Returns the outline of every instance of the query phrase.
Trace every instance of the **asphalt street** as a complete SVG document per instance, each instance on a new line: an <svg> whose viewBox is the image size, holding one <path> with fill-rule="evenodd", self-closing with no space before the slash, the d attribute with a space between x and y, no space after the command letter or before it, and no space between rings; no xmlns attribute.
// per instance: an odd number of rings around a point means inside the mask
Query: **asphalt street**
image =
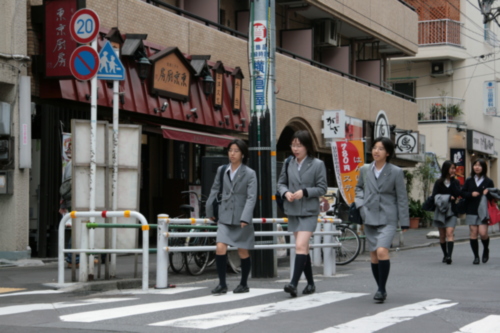
<svg viewBox="0 0 500 333"><path fill-rule="evenodd" d="M72 291L56 290L45 285L48 276L56 277L55 262L33 267L0 267L0 288L18 288L23 290L0 291L0 332L260 332L479 332L500 332L500 298L498 298L500 258L500 239L492 238L490 259L487 264L472 265L473 258L468 242L458 242L455 247L452 265L443 264L441 251L432 240L421 239L420 244L408 245L417 231L410 230L405 236L406 250L391 251L391 273L388 283L388 298L384 304L377 304L372 300L376 287L371 272L368 256L364 254L351 264L337 267L336 277L322 277L322 268L314 267L317 294L292 298L281 290L290 277L286 261L281 259L277 279L249 279L250 293L237 295L230 293L220 296L210 296L210 290L217 284L213 268L202 276L194 278L182 273L177 275L169 274L169 283L176 283L176 288L161 290L150 289L147 293L140 292L139 283L136 288L96 292L83 288L76 288ZM228 283L230 290L238 285L239 277L235 274L229 274ZM306 285L302 280L299 291ZM151 274L152 285L155 275Z"/></svg>

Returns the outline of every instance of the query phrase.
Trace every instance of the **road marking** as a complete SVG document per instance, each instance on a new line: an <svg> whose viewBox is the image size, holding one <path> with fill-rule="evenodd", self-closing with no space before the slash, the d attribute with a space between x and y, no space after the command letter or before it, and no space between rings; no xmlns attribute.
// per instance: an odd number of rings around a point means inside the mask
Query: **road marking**
<svg viewBox="0 0 500 333"><path fill-rule="evenodd" d="M330 291L324 293L301 297L279 302L247 307L236 309L216 312L182 318L150 324L150 326L171 326L187 328L209 329L222 326L239 323L248 320L255 320L283 313L310 309L324 305L366 295L365 293L347 293Z"/></svg>
<svg viewBox="0 0 500 333"><path fill-rule="evenodd" d="M0 288L0 293L7 293L15 291L26 290L26 288Z"/></svg>
<svg viewBox="0 0 500 333"><path fill-rule="evenodd" d="M118 295L116 294L125 295L133 295L148 294L153 295L157 294L162 295L172 295L184 292L187 292L201 289L205 289L208 287L175 287L177 288L157 289L148 289L147 291L139 290L115 290L102 293L99 295Z"/></svg>
<svg viewBox="0 0 500 333"><path fill-rule="evenodd" d="M24 295L28 295L47 294L57 294L62 293L65 291L57 290L35 290L37 291L32 291L22 292L7 294L0 295L0 297L15 296Z"/></svg>
<svg viewBox="0 0 500 333"><path fill-rule="evenodd" d="M315 333L332 333L339 332L362 333L368 333L375 332L398 323L410 320L416 317L430 313L435 311L454 306L459 303L440 304L445 302L449 302L449 300L439 299L432 299L425 301L416 303L390 309L391 310L384 311L372 316L363 317L340 325L328 328L324 330L318 331Z"/></svg>
<svg viewBox="0 0 500 333"><path fill-rule="evenodd" d="M475 333L479 332L484 333L495 333L500 332L500 315L490 315L478 321L472 323L461 328L456 333Z"/></svg>
<svg viewBox="0 0 500 333"><path fill-rule="evenodd" d="M0 308L0 316L7 315L23 313L35 311L46 310L52 310L64 308L75 307L80 306L100 304L116 302L125 301L135 300L138 298L118 298L114 299L91 299L74 302L43 303L22 305L18 305L5 307Z"/></svg>
<svg viewBox="0 0 500 333"><path fill-rule="evenodd" d="M231 292L225 295L217 296L212 295L196 298L192 298L173 301L159 302L101 310L91 311L61 316L60 319L67 322L93 322L130 316L143 314L190 307L203 305L218 304L229 302L239 301L246 299L283 291L280 289L260 289L252 288L249 293L241 294L234 294Z"/></svg>

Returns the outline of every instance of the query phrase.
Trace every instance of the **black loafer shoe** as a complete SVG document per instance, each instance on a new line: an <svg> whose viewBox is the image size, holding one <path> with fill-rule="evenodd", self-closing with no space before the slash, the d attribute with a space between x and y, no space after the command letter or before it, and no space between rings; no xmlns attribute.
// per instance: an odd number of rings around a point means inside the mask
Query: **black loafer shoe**
<svg viewBox="0 0 500 333"><path fill-rule="evenodd" d="M227 292L227 286L223 286L219 285L218 286L214 288L211 292L213 294L226 294Z"/></svg>
<svg viewBox="0 0 500 333"><path fill-rule="evenodd" d="M452 262L452 261L451 257L446 257L446 262L449 266Z"/></svg>
<svg viewBox="0 0 500 333"><path fill-rule="evenodd" d="M479 258L477 257L476 257L473 262L474 265L478 265L480 262Z"/></svg>
<svg viewBox="0 0 500 333"><path fill-rule="evenodd" d="M292 297L296 297L297 295L297 291L296 287L292 284L287 284L286 286L285 284L284 290L285 292L290 293L290 294Z"/></svg>
<svg viewBox="0 0 500 333"><path fill-rule="evenodd" d="M387 296L387 293L385 292L377 291L375 295L374 296L374 300L378 301L379 302L384 302Z"/></svg>
<svg viewBox="0 0 500 333"><path fill-rule="evenodd" d="M446 262L447 257L445 255L442 260L443 263L447 263Z"/></svg>
<svg viewBox="0 0 500 333"><path fill-rule="evenodd" d="M233 291L234 294L243 293L249 292L249 287L247 286L238 285Z"/></svg>
<svg viewBox="0 0 500 333"><path fill-rule="evenodd" d="M304 289L302 293L302 294L307 295L307 294L311 294L315 293L315 285L308 284Z"/></svg>
<svg viewBox="0 0 500 333"><path fill-rule="evenodd" d="M483 263L487 263L489 259L489 250L485 250L483 253L482 260Z"/></svg>

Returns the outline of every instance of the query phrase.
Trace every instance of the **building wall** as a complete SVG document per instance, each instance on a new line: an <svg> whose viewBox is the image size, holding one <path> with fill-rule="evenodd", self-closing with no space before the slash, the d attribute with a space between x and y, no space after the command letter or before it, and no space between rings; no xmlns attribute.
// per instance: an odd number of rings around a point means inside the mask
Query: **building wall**
<svg viewBox="0 0 500 333"><path fill-rule="evenodd" d="M389 117L390 122L400 128L417 128L417 113L415 103L409 102L367 86L311 66L277 53L276 66L277 86L277 135L279 135L291 118L301 117L310 123L320 143L321 141L321 116L324 109L344 109L349 116L374 121L379 110L385 110ZM95 10L100 16L102 26L107 27L118 26L122 33L148 33L148 41L165 46L176 46L183 52L189 54L212 54L211 60L220 60L229 67L241 66L245 75L243 83L245 101L249 106L249 83L247 42L188 19L171 13L146 3L130 0L111 0L104 2L97 0L87 0L87 7Z"/></svg>
<svg viewBox="0 0 500 333"><path fill-rule="evenodd" d="M25 258L30 254L27 250L28 243L29 217L28 206L30 169L20 170L18 158L19 126L19 105L18 86L20 75L27 75L26 60L12 59L11 55L20 55L25 56L27 53L26 0L17 0L15 1L0 1L0 48L0 52L6 56L0 56L0 100L11 104L12 112L12 135L15 139L11 152L14 154L14 164L7 169L13 170L13 178L14 190L13 195L0 195L0 211L1 215L0 222L0 258L13 259Z"/></svg>

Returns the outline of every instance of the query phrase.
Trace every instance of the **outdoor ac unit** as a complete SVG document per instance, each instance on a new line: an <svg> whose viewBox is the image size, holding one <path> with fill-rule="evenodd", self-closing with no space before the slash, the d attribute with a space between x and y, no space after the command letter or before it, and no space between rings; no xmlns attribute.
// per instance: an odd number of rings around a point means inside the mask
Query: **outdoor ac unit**
<svg viewBox="0 0 500 333"><path fill-rule="evenodd" d="M330 20L322 20L317 23L315 29L315 46L339 46L340 36L337 21L328 19Z"/></svg>
<svg viewBox="0 0 500 333"><path fill-rule="evenodd" d="M431 65L431 77L436 77L451 76L453 73L452 62L448 60L446 61L440 61L432 62Z"/></svg>

